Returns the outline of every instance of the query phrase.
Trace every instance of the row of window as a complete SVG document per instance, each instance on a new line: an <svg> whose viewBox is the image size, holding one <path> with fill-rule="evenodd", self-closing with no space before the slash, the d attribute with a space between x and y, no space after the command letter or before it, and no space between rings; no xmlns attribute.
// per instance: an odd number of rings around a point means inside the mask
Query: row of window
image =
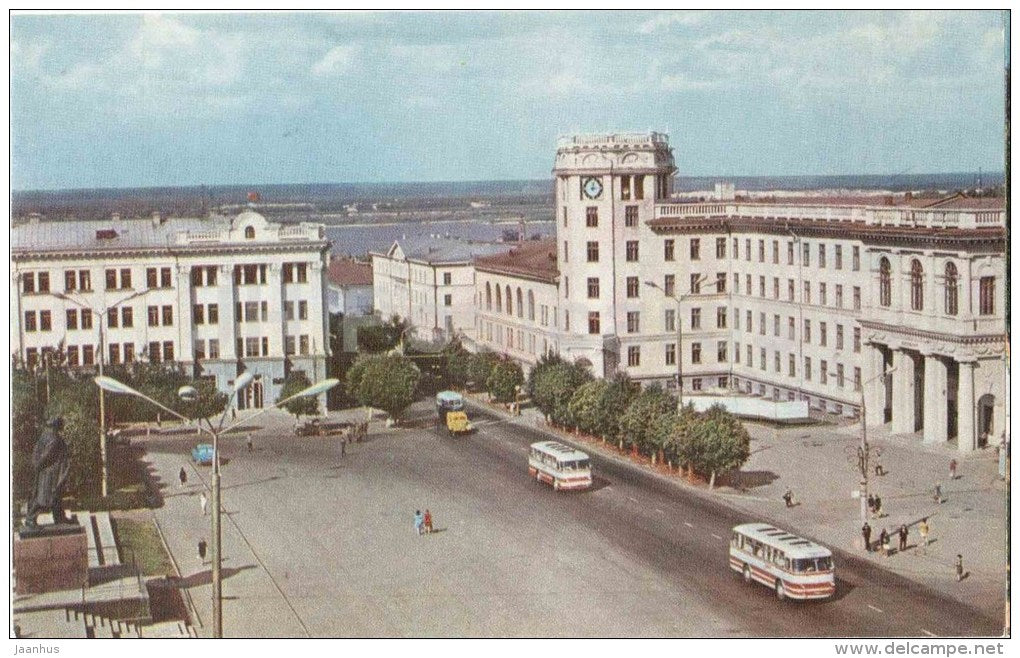
<svg viewBox="0 0 1020 658"><path fill-rule="evenodd" d="M485 321L485 341L522 352L526 351L532 355L545 354L558 351L558 346L555 342L550 343L547 338L542 338L542 350L538 353L538 341L535 334L518 329L503 326L498 323L494 324L490 321ZM478 320L479 335L481 336L482 320Z"/></svg>
<svg viewBox="0 0 1020 658"><path fill-rule="evenodd" d="M625 241L625 258L626 262L638 262L639 258L639 243L637 240ZM587 241L586 246L586 258L588 263L599 263L600 253L599 241ZM568 241L563 241L563 263L569 262L569 245Z"/></svg>
<svg viewBox="0 0 1020 658"><path fill-rule="evenodd" d="M959 313L959 272L954 262L946 262L943 274L943 314L954 316ZM923 266L919 259L912 259L910 270L910 306L912 311L923 311L925 307L925 275ZM995 276L988 276L979 278L979 315L993 315L995 311ZM882 257L879 264L879 302L882 307L889 307L892 303L892 273L889 258Z"/></svg>
<svg viewBox="0 0 1020 658"><path fill-rule="evenodd" d="M845 368L843 364L836 364L834 373L829 370L830 363L825 359L819 359L819 383L825 385L829 383L830 378L835 380L837 387L844 388L846 383L845 376ZM813 381L813 358L807 355L804 359L804 381ZM787 360L787 376L796 378L796 355L789 352ZM782 374L783 362L782 353L774 350L773 357L773 371ZM853 390L859 392L861 388L861 370L858 366L853 368ZM760 370L767 371L767 349L762 346L759 350L759 359L758 366ZM753 352L753 346L749 344L746 347L746 357L744 365L748 367L754 367ZM734 363L741 364L741 343L736 343L734 353Z"/></svg>

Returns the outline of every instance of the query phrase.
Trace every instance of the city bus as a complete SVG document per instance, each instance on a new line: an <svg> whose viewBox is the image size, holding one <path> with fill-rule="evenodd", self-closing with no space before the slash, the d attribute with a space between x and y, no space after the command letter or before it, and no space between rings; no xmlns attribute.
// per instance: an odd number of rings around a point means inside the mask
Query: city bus
<svg viewBox="0 0 1020 658"><path fill-rule="evenodd" d="M765 523L750 523L733 527L729 550L730 567L742 575L745 582L757 581L774 590L778 599L806 599L827 598L835 593L833 558L830 550L811 541Z"/></svg>
<svg viewBox="0 0 1020 658"><path fill-rule="evenodd" d="M529 453L528 464L529 475L538 481L551 484L555 490L567 489L582 489L590 487L592 483L592 473L589 455L556 441L545 441L531 444Z"/></svg>

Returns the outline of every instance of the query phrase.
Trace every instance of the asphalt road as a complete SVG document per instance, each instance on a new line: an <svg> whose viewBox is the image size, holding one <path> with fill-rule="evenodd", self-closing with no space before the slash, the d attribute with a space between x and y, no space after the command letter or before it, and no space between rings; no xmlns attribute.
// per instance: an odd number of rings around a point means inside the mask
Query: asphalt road
<svg viewBox="0 0 1020 658"><path fill-rule="evenodd" d="M257 436L255 454L247 454L241 437L223 441L225 593L224 624L227 636L408 637L442 636L513 637L632 637L823 636L848 637L997 635L1001 622L893 574L837 552L838 596L827 602L779 602L766 587L745 585L726 560L731 526L753 519L629 466L595 457L596 485L587 492L558 492L527 477L527 447L547 435L488 413L471 410L478 432L453 439L435 430L430 405L421 403L413 409L420 420L417 427L374 433L341 456L335 440L291 437L285 430L267 428ZM174 552L190 553L197 537L208 528L195 503L180 493L158 511ZM147 448L168 493L193 439L149 440ZM421 538L411 530L414 510L431 508L438 533ZM207 585L193 572L195 604L208 607ZM207 480L209 468L198 467L193 477ZM184 557L184 572L202 569Z"/></svg>

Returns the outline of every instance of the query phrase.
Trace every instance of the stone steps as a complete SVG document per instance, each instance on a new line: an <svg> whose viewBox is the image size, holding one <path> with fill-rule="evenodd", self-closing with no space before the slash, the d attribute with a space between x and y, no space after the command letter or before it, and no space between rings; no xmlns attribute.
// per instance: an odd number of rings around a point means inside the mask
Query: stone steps
<svg viewBox="0 0 1020 658"><path fill-rule="evenodd" d="M69 512L68 515L77 518L79 524L85 528L88 544L89 564L90 568L105 566L118 566L122 565L120 553L116 543L109 514L108 512L79 512ZM38 520L40 525L52 524L52 514L47 512L39 515Z"/></svg>

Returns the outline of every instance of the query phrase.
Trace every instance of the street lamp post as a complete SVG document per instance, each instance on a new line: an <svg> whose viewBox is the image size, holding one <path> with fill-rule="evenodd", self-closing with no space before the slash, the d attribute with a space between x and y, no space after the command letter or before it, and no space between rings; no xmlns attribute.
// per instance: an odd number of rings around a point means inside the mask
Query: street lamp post
<svg viewBox="0 0 1020 658"><path fill-rule="evenodd" d="M255 379L249 370L237 377L233 385L230 398L218 424L214 427L209 419L205 417L207 427L199 426L201 430L210 434L213 442L212 472L212 530L212 588L214 637L222 638L222 577L221 502L219 443L219 437L244 422L248 422L254 417L285 404L294 399L319 395L329 390L340 382L336 379L327 379L312 385L293 395L265 408L243 420L239 420L225 427L223 426L229 409L237 393L249 385ZM103 390L113 393L128 394L144 399L172 415L186 422L190 419L125 384L115 379L101 375L95 378L96 384ZM185 386L178 391L179 397L186 401L194 400L197 394L193 387Z"/></svg>
<svg viewBox="0 0 1020 658"><path fill-rule="evenodd" d="M683 358L682 340L681 301L692 294L699 294L693 292L686 295L673 295L668 293L663 287L652 281L646 280L645 285L661 291L665 297L673 300L676 304L675 319L677 338L676 354L677 376L678 404L678 411L683 410L682 356ZM696 281L696 285L699 286L708 278L704 276ZM718 286L718 281L707 284L709 286Z"/></svg>
<svg viewBox="0 0 1020 658"><path fill-rule="evenodd" d="M105 326L108 312L135 298L147 293L149 290L141 290L130 295L113 304L97 310L83 302L63 293L50 293L50 295L59 299L70 302L88 311L93 315L98 316L99 334L98 355L98 372L100 377L104 376L105 349ZM109 482L109 472L104 391L100 387L99 400L101 472L101 495L104 499L108 496Z"/></svg>
<svg viewBox="0 0 1020 658"><path fill-rule="evenodd" d="M895 371L896 366L870 378L861 384L860 389L861 441L858 448L857 461L861 477L859 494L860 500L860 523L862 528L868 521L868 510L867 503L869 484L869 473L870 447L867 437L867 423L865 387L878 379L883 379Z"/></svg>

